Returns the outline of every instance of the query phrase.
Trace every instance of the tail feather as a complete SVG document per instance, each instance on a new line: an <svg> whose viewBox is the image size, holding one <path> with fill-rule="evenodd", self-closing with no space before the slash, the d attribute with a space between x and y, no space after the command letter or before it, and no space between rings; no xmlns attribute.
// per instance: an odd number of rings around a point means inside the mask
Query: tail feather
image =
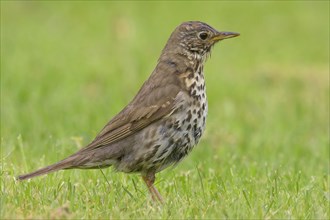
<svg viewBox="0 0 330 220"><path fill-rule="evenodd" d="M65 169L71 168L72 166L72 158L69 157L61 161L43 168L42 168L30 173L18 176L17 179L18 180L24 180L28 179L42 175L60 170Z"/></svg>

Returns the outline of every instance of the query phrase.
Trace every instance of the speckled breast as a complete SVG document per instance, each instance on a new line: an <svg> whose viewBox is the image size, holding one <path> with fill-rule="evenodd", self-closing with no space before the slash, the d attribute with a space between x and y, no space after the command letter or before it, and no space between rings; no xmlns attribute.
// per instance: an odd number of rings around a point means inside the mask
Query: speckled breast
<svg viewBox="0 0 330 220"><path fill-rule="evenodd" d="M206 118L208 109L204 77L202 72L203 68L201 66L194 72L192 76L186 78L186 83L189 89L184 92L179 93L177 99L177 105L172 113L161 121L157 130L157 136L160 138L154 142L154 155L148 163L149 169L154 169L158 172L164 169L170 165L178 162L186 156L198 142L202 135L205 128Z"/></svg>

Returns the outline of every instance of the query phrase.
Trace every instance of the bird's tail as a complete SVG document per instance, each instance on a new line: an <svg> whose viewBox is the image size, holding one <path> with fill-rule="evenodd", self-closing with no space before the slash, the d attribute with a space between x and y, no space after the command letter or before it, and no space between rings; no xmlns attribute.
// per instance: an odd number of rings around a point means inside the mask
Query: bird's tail
<svg viewBox="0 0 330 220"><path fill-rule="evenodd" d="M60 170L64 169L68 169L72 167L72 163L73 159L72 157L69 157L65 159L56 163L43 168L42 168L30 173L18 176L17 179L18 180L24 180L28 179L42 175Z"/></svg>

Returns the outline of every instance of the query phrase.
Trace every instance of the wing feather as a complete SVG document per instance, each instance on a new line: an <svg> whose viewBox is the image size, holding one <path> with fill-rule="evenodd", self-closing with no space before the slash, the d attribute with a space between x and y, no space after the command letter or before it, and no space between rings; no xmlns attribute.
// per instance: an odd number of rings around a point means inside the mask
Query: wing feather
<svg viewBox="0 0 330 220"><path fill-rule="evenodd" d="M137 132L155 122L172 113L178 93L184 88L182 80L175 69L169 69L160 62L151 76L143 85L132 101L106 125L92 142L80 151L90 150L101 147L106 146L121 140ZM168 72L165 75L164 72ZM189 69L187 72L192 70Z"/></svg>

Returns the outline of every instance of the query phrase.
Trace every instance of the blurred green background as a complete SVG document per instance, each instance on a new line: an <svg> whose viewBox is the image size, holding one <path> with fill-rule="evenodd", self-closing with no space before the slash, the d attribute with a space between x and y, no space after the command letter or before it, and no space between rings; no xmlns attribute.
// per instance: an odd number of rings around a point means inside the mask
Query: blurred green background
<svg viewBox="0 0 330 220"><path fill-rule="evenodd" d="M241 218L329 218L329 82L329 1L258 1L130 2L95 2L79 1L75 2L1 1L1 191L2 195L1 214L4 218L52 217L51 213L67 201L71 201L69 214L56 216L72 218L84 218L108 216L114 218L214 218L218 217ZM140 180L135 175L127 176L106 170L106 175L117 187L110 190L120 192L108 198L101 192L87 199L103 198L108 211L101 212L96 208L86 208L85 203L76 201L82 194L78 186L76 198L70 198L64 193L53 199L48 192L63 181L77 183L91 179L91 189L95 185L93 181L100 181L107 186L99 171L68 171L23 183L14 182L14 176L51 163L63 158L91 141L108 120L123 108L133 97L154 68L163 46L174 28L188 19L204 21L219 30L239 32L241 37L220 42L213 50L212 57L206 64L205 70L209 105L209 113L205 136L189 157L175 169L166 171L160 174L159 190L173 203L159 213L152 208L139 207L148 196ZM144 194L132 193L141 203L136 204L127 196L117 202L125 193L120 184L133 191L131 177ZM277 180L280 188L276 197L267 197L269 190ZM179 192L174 191L172 184L176 179L178 186ZM130 206L123 216L122 206ZM108 207L115 201L117 209Z"/></svg>

